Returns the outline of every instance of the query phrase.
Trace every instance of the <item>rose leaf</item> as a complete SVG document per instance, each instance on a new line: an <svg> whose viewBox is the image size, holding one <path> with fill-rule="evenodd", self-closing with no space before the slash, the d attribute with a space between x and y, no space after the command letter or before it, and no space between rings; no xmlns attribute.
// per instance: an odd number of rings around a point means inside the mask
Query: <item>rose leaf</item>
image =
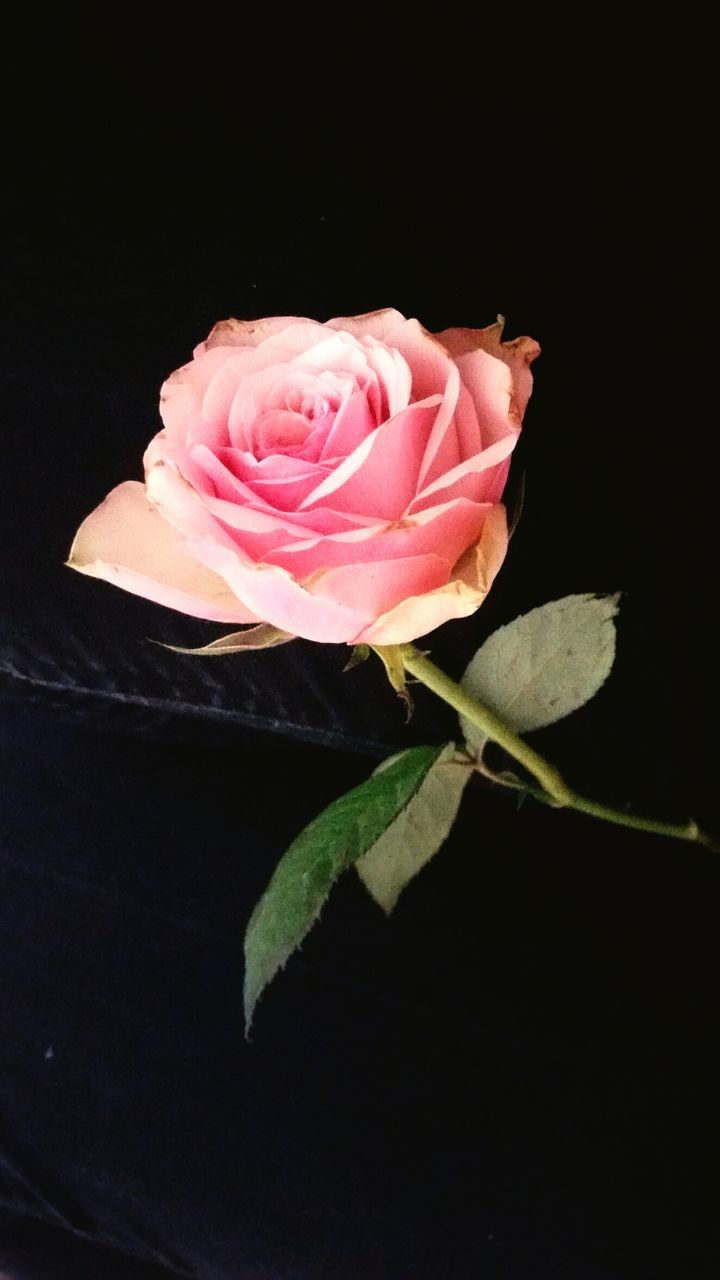
<svg viewBox="0 0 720 1280"><path fill-rule="evenodd" d="M244 1003L247 1035L258 998L263 990L304 938L315 921L337 877L375 844L385 829L395 820L419 789L425 776L443 751L443 747L425 746L405 750L387 767L329 805L292 843L280 861L265 892L253 911L245 936L245 974Z"/></svg>
<svg viewBox="0 0 720 1280"><path fill-rule="evenodd" d="M400 894L407 884L435 854L445 841L456 818L465 786L472 775L473 767L468 761L456 760L457 752L454 743L446 746L427 772L415 794L366 853L355 864L356 870L372 897L387 914L391 913Z"/></svg>
<svg viewBox="0 0 720 1280"><path fill-rule="evenodd" d="M597 595L587 593L571 595L536 608L495 631L483 644L470 662L461 680L462 687L497 712L510 727L519 732L534 730L553 723L579 708L594 696L609 675L615 656L616 635L614 619L618 611L619 595ZM460 722L469 750L480 756L488 740L487 735L462 714Z"/></svg>

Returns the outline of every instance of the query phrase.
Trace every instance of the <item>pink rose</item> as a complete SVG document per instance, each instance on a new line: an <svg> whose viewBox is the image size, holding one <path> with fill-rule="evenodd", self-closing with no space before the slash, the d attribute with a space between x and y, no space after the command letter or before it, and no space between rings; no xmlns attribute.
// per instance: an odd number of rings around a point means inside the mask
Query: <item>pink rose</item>
<svg viewBox="0 0 720 1280"><path fill-rule="evenodd" d="M500 323L483 330L450 329L433 336L416 321L390 309L321 323L292 317L219 322L188 364L171 375L162 388L160 409L164 427L151 442L144 457L145 481L120 484L81 525L71 551L70 566L185 613L226 623L266 622L286 632L315 641L387 645L412 641L448 620L470 614L482 603L506 554L508 536L502 494L532 382L529 366L540 350L529 337L502 344Z"/></svg>

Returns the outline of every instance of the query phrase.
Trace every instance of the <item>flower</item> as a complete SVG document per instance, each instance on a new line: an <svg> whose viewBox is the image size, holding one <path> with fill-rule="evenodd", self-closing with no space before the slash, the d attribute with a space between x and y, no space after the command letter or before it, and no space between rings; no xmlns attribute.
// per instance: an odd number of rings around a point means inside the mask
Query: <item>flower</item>
<svg viewBox="0 0 720 1280"><path fill-rule="evenodd" d="M312 641L388 645L409 642L448 620L470 614L482 603L504 558L509 537L501 497L532 383L529 365L540 349L529 337L502 343L502 321L485 329L451 329L432 335L415 320L390 309L322 322L290 317L218 323L189 362L170 376L161 390L160 411L164 427L149 444L144 460L145 482L122 482L81 525L70 553L69 566L188 614L227 623L265 623Z"/></svg>

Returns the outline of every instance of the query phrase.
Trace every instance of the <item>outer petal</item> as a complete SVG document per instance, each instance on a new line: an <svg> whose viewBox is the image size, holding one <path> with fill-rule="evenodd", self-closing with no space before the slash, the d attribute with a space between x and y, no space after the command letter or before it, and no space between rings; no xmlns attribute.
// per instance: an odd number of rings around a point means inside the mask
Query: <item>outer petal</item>
<svg viewBox="0 0 720 1280"><path fill-rule="evenodd" d="M205 355L203 359L196 359L173 372L162 385L160 395L160 414L169 438L175 443L184 445L202 417L203 400L209 385L228 360L228 352L222 349ZM225 443L226 429L220 422L212 432L209 443L215 446Z"/></svg>
<svg viewBox="0 0 720 1280"><path fill-rule="evenodd" d="M148 501L142 483L130 481L116 487L98 508L87 517L76 534L68 561L69 566L85 574L106 580L128 591L192 616L223 622L255 623L259 619L239 602L223 579L197 561L185 551L177 533Z"/></svg>
<svg viewBox="0 0 720 1280"><path fill-rule="evenodd" d="M266 318L243 321L232 318L216 323L207 340L196 348L196 352L203 350L210 350L217 347L256 347L267 338L277 335L290 326L298 324L316 324L303 318L287 316ZM319 323L316 328L321 329Z"/></svg>
<svg viewBox="0 0 720 1280"><path fill-rule="evenodd" d="M416 516L391 523L386 522L327 536L309 536L309 531L301 531L301 537L285 536L283 541L278 540L265 554L266 559L285 568L300 580L320 569L373 562L378 567L394 560L433 554L440 555L451 567L479 537L489 506L461 499L421 511Z"/></svg>
<svg viewBox="0 0 720 1280"><path fill-rule="evenodd" d="M433 591L447 582L451 567L449 562L440 555L431 553L383 561L348 564L319 573L305 584L315 601L328 600L340 605L352 608L370 618L377 618L407 599Z"/></svg>
<svg viewBox="0 0 720 1280"><path fill-rule="evenodd" d="M496 323L483 329L453 328L438 333L436 337L454 357L482 350L502 361L511 368L514 388L513 407L521 422L532 390L532 377L529 364L540 354L540 345L530 337L520 337L510 342L501 342L504 322L500 316Z"/></svg>
<svg viewBox="0 0 720 1280"><path fill-rule="evenodd" d="M222 577L235 594L255 610L257 617L293 635L322 643L350 643L355 635L369 625L371 616L347 604L314 596L284 570L272 565L255 565L209 536L189 542L191 553Z"/></svg>
<svg viewBox="0 0 720 1280"><path fill-rule="evenodd" d="M316 599L285 570L273 565L256 563L212 515L198 496L171 465L158 464L148 473L147 484L152 498L169 524L182 533L188 553L223 579L232 593L252 613L252 620L262 620L296 636L327 643L349 642L360 629L371 621L372 615L332 600Z"/></svg>
<svg viewBox="0 0 720 1280"><path fill-rule="evenodd" d="M424 485L455 466L461 461L454 417L460 391L460 382L456 365L442 345L415 318L404 322L392 335L392 346L402 354L412 373L412 393L417 401L435 394L442 395L442 403L428 440L419 475L419 484Z"/></svg>
<svg viewBox="0 0 720 1280"><path fill-rule="evenodd" d="M347 332L359 339L369 336L383 342L389 341L391 335L396 328L405 321L405 317L395 309L388 308L354 316L337 317L326 321L326 327Z"/></svg>
<svg viewBox="0 0 720 1280"><path fill-rule="evenodd" d="M419 493L408 509L408 514L412 515L430 505L464 497L477 502L487 501L489 493L494 493L497 480L496 468L505 462L514 448L519 434L514 431L473 457L468 459L434 481Z"/></svg>
<svg viewBox="0 0 720 1280"><path fill-rule="evenodd" d="M455 567L450 581L445 585L424 595L411 596L373 622L354 638L353 643L366 643L384 645L406 643L425 635L449 620L470 615L482 604L504 559L508 543L505 508L499 503L489 511L478 543L466 553Z"/></svg>

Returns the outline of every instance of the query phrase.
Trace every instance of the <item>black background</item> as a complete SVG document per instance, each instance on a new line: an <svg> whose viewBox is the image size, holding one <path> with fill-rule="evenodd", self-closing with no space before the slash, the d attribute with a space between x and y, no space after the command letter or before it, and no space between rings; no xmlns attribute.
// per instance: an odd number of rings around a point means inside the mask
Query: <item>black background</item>
<svg viewBox="0 0 720 1280"><path fill-rule="evenodd" d="M137 20L34 32L8 48L3 364L6 387L18 373L43 397L58 384L139 409L126 435L117 412L76 448L16 419L5 441L2 559L11 577L21 556L30 581L58 573L75 525L127 468L153 430L158 385L220 317L280 314L326 317L392 305L434 330L507 318L507 335L533 335L544 348L514 470L527 476L525 511L501 576L479 618L438 638L436 651L456 673L487 631L532 606L576 590L623 591L616 671L594 705L537 740L581 790L679 820L691 814L717 832L716 771L716 384L717 210L715 201L717 24L698 8L551 6L537 13L477 14L477 29L437 11L408 19L398 35L380 10L289 22L278 13L263 31L207 12L153 35ZM382 928L354 886L341 886L299 968L287 971L263 1009L244 1085L258 1102L252 1149L288 1152L283 1178L257 1154L249 1184L235 1271L217 1241L191 1256L200 1276L364 1277L714 1277L720 1268L717 1195L720 864L703 851L541 811L510 812L506 801L482 796L466 813L454 846L409 889L390 929ZM68 779L28 763L96 750L84 730L7 713L8 787L37 798ZM308 748L289 826L365 774L368 766ZM102 746L109 775L142 758L150 774L112 824L118 851L137 813L153 812L154 748L119 735ZM186 741L167 750L165 779L185 769L215 796L220 844L230 765L226 745L198 754ZM173 1243L185 1188L181 1171L157 1214L159 1238ZM221 1019L239 1017L224 990L200 1018L208 1047ZM218 1200L227 1166L209 1138L202 1168ZM348 1097L366 1087L362 1124L352 1121ZM177 1090L195 1088L199 1047ZM271 804L260 782L252 822ZM260 781L274 766L261 752L253 763ZM21 799L14 820L32 848ZM344 1007L343 981L359 1003ZM137 1127L153 1123L138 1104Z"/></svg>

